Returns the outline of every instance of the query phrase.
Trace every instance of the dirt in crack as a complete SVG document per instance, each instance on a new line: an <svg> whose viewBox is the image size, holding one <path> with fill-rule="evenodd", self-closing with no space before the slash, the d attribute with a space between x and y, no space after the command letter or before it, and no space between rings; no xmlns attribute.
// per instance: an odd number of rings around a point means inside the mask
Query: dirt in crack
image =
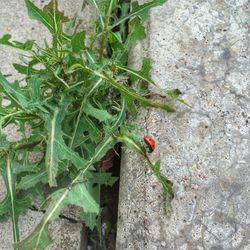
<svg viewBox="0 0 250 250"><path fill-rule="evenodd" d="M102 170L113 174L111 175L118 178L118 179L112 187L108 186L109 187L102 186L101 191L101 198L100 200L101 204L101 208L100 221L99 228L97 228L93 231L87 230L88 247L86 248L89 250L115 250L117 225L118 211L119 185L120 170L121 158L121 144L117 144L114 150L109 151L105 157L102 162L102 167L101 165Z"/></svg>

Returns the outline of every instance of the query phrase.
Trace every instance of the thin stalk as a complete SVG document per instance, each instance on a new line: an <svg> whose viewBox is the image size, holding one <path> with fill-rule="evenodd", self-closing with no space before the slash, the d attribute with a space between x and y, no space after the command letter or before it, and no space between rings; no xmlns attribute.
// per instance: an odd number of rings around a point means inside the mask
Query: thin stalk
<svg viewBox="0 0 250 250"><path fill-rule="evenodd" d="M12 176L11 161L9 154L7 157L6 164L6 168L8 184L8 188L11 202L11 215L13 227L12 226L13 232L14 243L16 243L20 241L19 234L18 221L15 209L15 198L14 191L15 193Z"/></svg>
<svg viewBox="0 0 250 250"><path fill-rule="evenodd" d="M104 22L103 17L100 10L98 6L98 2L97 4L96 0L90 0L90 1L96 9L98 13L100 21L102 28L103 31L105 25Z"/></svg>
<svg viewBox="0 0 250 250"><path fill-rule="evenodd" d="M16 111L18 112L11 113L7 115L5 115L5 116L0 119L3 120L4 120L10 117L14 116L18 114L25 113L22 111ZM0 123L1 123L1 122L0 121Z"/></svg>
<svg viewBox="0 0 250 250"><path fill-rule="evenodd" d="M55 77L67 87L68 90L69 86L62 78L61 78L54 72L53 72Z"/></svg>
<svg viewBox="0 0 250 250"><path fill-rule="evenodd" d="M127 22L122 22L124 23L121 23L120 27L119 27L123 43L124 41L125 43L128 33L127 26ZM121 16L124 16L129 13L130 7L130 3L124 2L122 2L121 7Z"/></svg>
<svg viewBox="0 0 250 250"><path fill-rule="evenodd" d="M66 90L68 91L80 85L86 81L81 81L74 84L75 85L70 85L68 89Z"/></svg>
<svg viewBox="0 0 250 250"><path fill-rule="evenodd" d="M106 37L107 37L109 22L110 22L110 18L112 10L112 5L113 7L114 0L111 0L109 6L106 16L105 24L104 26L102 38L101 43L100 49L100 53L99 60L101 60L103 56L105 44Z"/></svg>

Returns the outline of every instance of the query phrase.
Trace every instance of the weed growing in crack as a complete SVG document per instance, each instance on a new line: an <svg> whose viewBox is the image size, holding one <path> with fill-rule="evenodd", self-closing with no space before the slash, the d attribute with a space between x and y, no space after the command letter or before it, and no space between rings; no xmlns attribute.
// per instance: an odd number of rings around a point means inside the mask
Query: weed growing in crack
<svg viewBox="0 0 250 250"><path fill-rule="evenodd" d="M145 38L145 29L141 23L147 19L150 8L164 4L165 0L157 0L141 5L134 1L130 4L114 0L106 0L102 1L90 0L97 13L90 40L87 44L84 31L77 30L80 20L70 19L57 9L57 0L53 0L41 10L35 6L31 0L25 0L30 18L40 22L50 31L52 38L51 44L45 43L42 48L33 39L23 43L11 40L11 35L7 34L0 38L0 43L25 51L25 60L24 64L14 64L14 68L25 77L21 81L9 82L6 76L0 73L1 103L5 98L11 102L7 107L1 104L0 109L0 125L1 129L0 142L0 170L6 184L7 194L5 198L0 204L0 218L9 216L12 218L14 247L19 250L38 249L45 249L52 241L48 228L51 222L57 219L63 209L69 205L75 205L81 207L81 216L87 225L92 229L98 225L100 209L99 205L100 193L100 185L112 185L117 179L109 173L99 171L102 159L117 143L121 143L145 157L152 172L156 175L163 186L167 199L168 204L173 196L172 184L160 171L160 161L152 163L141 141L132 129L125 115L129 114L135 119L137 112L137 106L160 108L168 112L174 112L174 108L167 103L157 102L148 99L145 87L149 84L157 85L150 77L150 62L149 58L144 58L141 70L136 70L127 66L127 59L129 51L136 41ZM18 223L19 215L29 208L38 196L41 203L41 209L46 209L43 217L38 225L28 237L20 241ZM23 136L19 142L9 142L2 131L10 122L18 125ZM166 91L158 87L162 94L171 98L178 99L179 93L170 90ZM43 152L42 157L37 161L32 163L28 159L31 152ZM27 137L26 132L27 123L33 133ZM128 22L128 34L124 24ZM22 82L26 82L24 87L20 87Z"/></svg>

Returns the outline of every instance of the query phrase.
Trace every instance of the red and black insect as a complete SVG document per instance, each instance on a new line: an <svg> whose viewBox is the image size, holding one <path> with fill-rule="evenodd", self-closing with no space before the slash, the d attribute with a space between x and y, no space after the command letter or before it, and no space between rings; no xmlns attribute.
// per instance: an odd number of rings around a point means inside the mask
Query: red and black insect
<svg viewBox="0 0 250 250"><path fill-rule="evenodd" d="M144 138L144 140L147 145L149 153L152 153L155 149L156 145L155 141L150 135L146 135Z"/></svg>

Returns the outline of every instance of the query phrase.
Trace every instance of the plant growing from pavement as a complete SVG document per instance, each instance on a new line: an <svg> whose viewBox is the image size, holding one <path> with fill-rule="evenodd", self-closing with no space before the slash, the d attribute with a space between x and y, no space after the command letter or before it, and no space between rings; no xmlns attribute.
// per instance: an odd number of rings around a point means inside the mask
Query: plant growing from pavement
<svg viewBox="0 0 250 250"><path fill-rule="evenodd" d="M10 83L5 75L0 73L1 104L4 99L10 100L9 106L0 105L0 124L1 128L0 143L0 170L6 184L7 194L4 200L0 204L0 218L12 217L14 247L19 250L38 249L44 249L52 242L48 228L49 224L57 219L63 209L70 204L81 207L81 217L91 229L98 225L100 210L100 185L112 185L117 179L109 173L100 171L100 162L107 152L114 147L117 143L121 143L145 157L151 170L158 178L164 189L168 201L173 195L172 184L165 176L160 173L160 161L153 163L148 156L147 152L130 123L126 118L129 113L131 117L136 118L138 106L159 108L169 112L174 112L174 108L166 103L156 102L146 98L148 84L158 85L150 78L150 62L149 58L144 58L141 70L136 70L127 66L127 59L129 51L136 41L145 38L145 30L142 24L148 16L150 8L164 4L165 0L157 0L141 5L136 2L131 3L123 3L116 0L104 1L90 0L97 13L97 17L93 26L90 41L85 42L85 32L77 29L80 22L77 18L70 19L57 9L57 1L53 0L41 10L29 0L25 0L30 18L34 19L42 23L50 31L52 38L51 44L46 43L42 47L32 40L24 42L12 41L11 35L7 34L0 38L0 43L25 51L22 64L14 64L14 68L20 73L24 75L23 79ZM46 211L38 225L28 237L20 241L18 223L19 215L32 206L33 200L40 201L40 207ZM17 142L9 142L2 131L10 122L18 125L23 138ZM182 101L178 97L179 93L175 90L163 90L158 87L162 94L170 98ZM28 160L31 152L43 152L44 156L38 161L33 163ZM27 125L31 127L32 133L29 137L25 131ZM128 33L126 27L128 23Z"/></svg>

